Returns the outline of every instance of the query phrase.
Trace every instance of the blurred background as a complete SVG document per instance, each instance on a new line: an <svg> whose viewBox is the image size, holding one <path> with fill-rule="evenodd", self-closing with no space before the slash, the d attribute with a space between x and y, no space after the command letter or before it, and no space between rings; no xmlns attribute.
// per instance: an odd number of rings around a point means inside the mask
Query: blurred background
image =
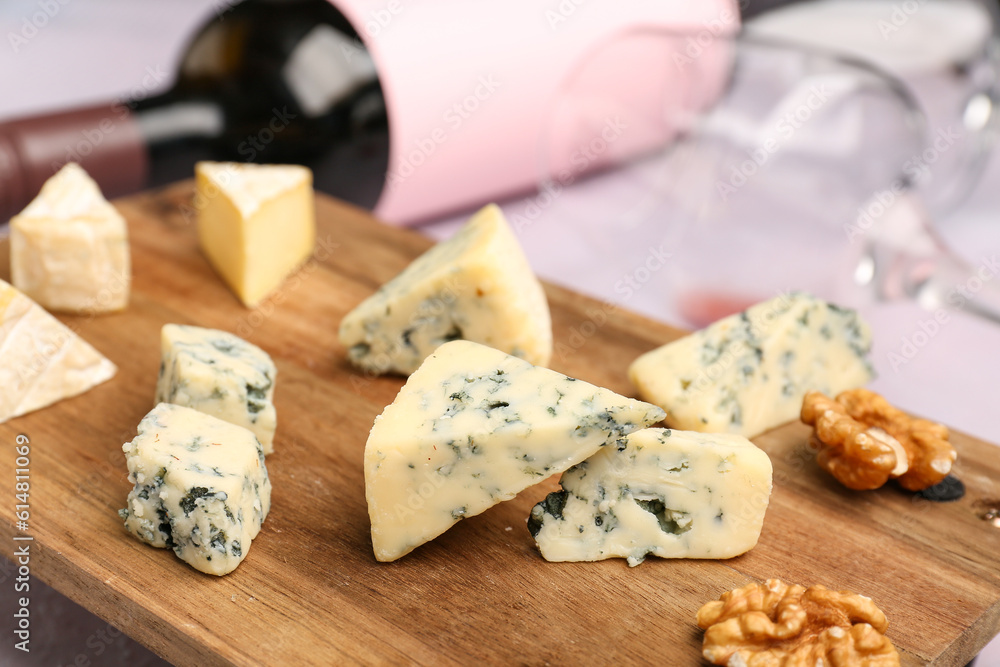
<svg viewBox="0 0 1000 667"><path fill-rule="evenodd" d="M446 237L481 203L500 201L537 272L545 279L680 327L697 327L782 291L802 288L861 310L875 330L876 389L898 405L994 443L1000 442L1000 427L993 414L1000 368L1000 166L995 158L999 89L997 2L990 0L816 0L812 2L609 2L515 3L488 14L460 3L356 2L338 12L321 0L175 0L157 3L120 0L9 0L0 5L0 77L9 91L0 98L0 224L19 209L60 162L82 160L112 196L190 177L194 160L207 158L307 163L316 171L317 188L371 209L389 223L415 227L435 239ZM161 660L54 591L33 592L38 649L27 660L3 644L0 665L155 665ZM979 667L1000 667L1000 641L978 658ZM0 582L10 582L11 566L1 561Z"/></svg>

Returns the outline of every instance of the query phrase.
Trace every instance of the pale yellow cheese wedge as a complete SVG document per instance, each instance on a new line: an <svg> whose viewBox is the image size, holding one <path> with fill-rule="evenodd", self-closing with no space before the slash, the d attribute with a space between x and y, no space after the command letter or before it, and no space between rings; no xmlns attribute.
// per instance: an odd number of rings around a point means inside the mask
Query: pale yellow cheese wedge
<svg viewBox="0 0 1000 667"><path fill-rule="evenodd" d="M102 313L123 310L128 304L131 281L130 254L125 220L112 205L105 200L98 186L79 165L70 162L44 184L38 196L19 214L11 220L10 232L12 281L15 287L48 310L76 313Z"/></svg>
<svg viewBox="0 0 1000 667"><path fill-rule="evenodd" d="M295 165L262 165L235 163L200 162L196 167L196 192L194 204L198 214L198 234L202 250L214 268L246 306L253 307L279 286L285 278L309 258L315 243L315 212L311 170Z"/></svg>

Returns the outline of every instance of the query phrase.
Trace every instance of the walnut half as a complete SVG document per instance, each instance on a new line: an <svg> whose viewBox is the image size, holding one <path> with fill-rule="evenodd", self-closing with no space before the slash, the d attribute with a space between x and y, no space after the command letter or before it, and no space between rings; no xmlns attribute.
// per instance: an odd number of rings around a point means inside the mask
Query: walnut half
<svg viewBox="0 0 1000 667"><path fill-rule="evenodd" d="M898 667L900 663L896 648L883 634L889 625L886 617L869 598L846 591L832 591L818 585L806 588L772 579L762 583L754 583L722 594L719 600L706 603L697 614L698 625L704 630L703 655L710 663L732 667L858 667L862 665L873 667Z"/></svg>
<svg viewBox="0 0 1000 667"><path fill-rule="evenodd" d="M880 488L889 478L896 478L904 489L919 491L939 483L948 475L956 458L956 452L948 441L948 431L944 426L927 420L913 418L890 404L881 396L864 388L842 392L835 401L818 392L808 392L804 398L801 416L803 422L815 427L813 443L819 450L817 462L848 488L862 490Z"/></svg>

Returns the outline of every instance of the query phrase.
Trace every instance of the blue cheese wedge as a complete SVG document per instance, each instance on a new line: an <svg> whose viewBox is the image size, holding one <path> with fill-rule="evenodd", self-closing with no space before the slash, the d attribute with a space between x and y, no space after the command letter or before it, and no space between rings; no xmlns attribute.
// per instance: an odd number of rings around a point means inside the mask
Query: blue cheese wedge
<svg viewBox="0 0 1000 667"><path fill-rule="evenodd" d="M11 220L10 229L12 283L47 310L94 314L123 310L128 304L131 281L131 265L126 223L115 207L105 200L98 186L77 163L68 163L46 182L35 200Z"/></svg>
<svg viewBox="0 0 1000 667"><path fill-rule="evenodd" d="M352 363L370 373L410 374L442 343L461 339L482 343L539 365L547 365L552 353L551 321L546 297L511 229L497 205L490 205L478 212L455 236L433 247L346 316L341 323L339 335Z"/></svg>
<svg viewBox="0 0 1000 667"><path fill-rule="evenodd" d="M277 370L269 355L258 347L228 332L191 326L168 324L163 327L161 334L161 363L155 401L187 406L251 430L262 444L265 454L273 453L273 442L277 419L273 399Z"/></svg>
<svg viewBox="0 0 1000 667"><path fill-rule="evenodd" d="M553 493L533 508L527 524L544 558L550 561L593 561L611 558L626 558L630 566L637 566L649 554L664 558L724 559L734 557L752 549L758 541L772 488L772 465L767 455L742 436L727 434L704 434L663 429L643 429L619 440L565 473L561 478L562 491Z"/></svg>
<svg viewBox="0 0 1000 667"><path fill-rule="evenodd" d="M261 446L253 434L246 429L186 407L161 403L139 423L137 438L123 445L133 489L128 495L126 508L119 511L127 530L141 541L159 548L171 548L179 558L201 572L221 576L233 571L246 556L270 508L271 487Z"/></svg>
<svg viewBox="0 0 1000 667"><path fill-rule="evenodd" d="M870 329L857 313L798 292L752 306L746 311L721 320L704 329L640 356L630 367L629 376L643 398L667 410L666 423L674 428L704 432L738 434L750 437L797 418L806 392L813 390L832 395L867 384L874 375L868 359L872 341Z"/></svg>
<svg viewBox="0 0 1000 667"><path fill-rule="evenodd" d="M84 392L112 378L117 370L113 363L29 298L4 281L0 280L0 423Z"/></svg>
<svg viewBox="0 0 1000 667"><path fill-rule="evenodd" d="M395 560L447 530L461 519L476 515L551 475L565 471L626 434L661 420L664 414L659 408L531 364L502 352L468 341L454 341L439 347L409 379L396 398L375 421L365 448L365 481L375 557L382 562Z"/></svg>

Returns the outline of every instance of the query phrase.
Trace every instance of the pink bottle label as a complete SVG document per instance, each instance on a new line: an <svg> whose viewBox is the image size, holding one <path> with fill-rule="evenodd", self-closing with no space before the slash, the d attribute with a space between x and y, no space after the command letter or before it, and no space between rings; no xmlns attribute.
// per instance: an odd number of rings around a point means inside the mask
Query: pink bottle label
<svg viewBox="0 0 1000 667"><path fill-rule="evenodd" d="M388 106L391 138L389 173L375 214L393 224L410 224L533 190L547 178L598 168L614 160L662 145L676 133L681 118L671 118L671 108L682 112L712 100L727 78L727 39L739 29L739 12L735 0L595 0L473 2L457 0L332 0L355 26L376 62Z"/></svg>

